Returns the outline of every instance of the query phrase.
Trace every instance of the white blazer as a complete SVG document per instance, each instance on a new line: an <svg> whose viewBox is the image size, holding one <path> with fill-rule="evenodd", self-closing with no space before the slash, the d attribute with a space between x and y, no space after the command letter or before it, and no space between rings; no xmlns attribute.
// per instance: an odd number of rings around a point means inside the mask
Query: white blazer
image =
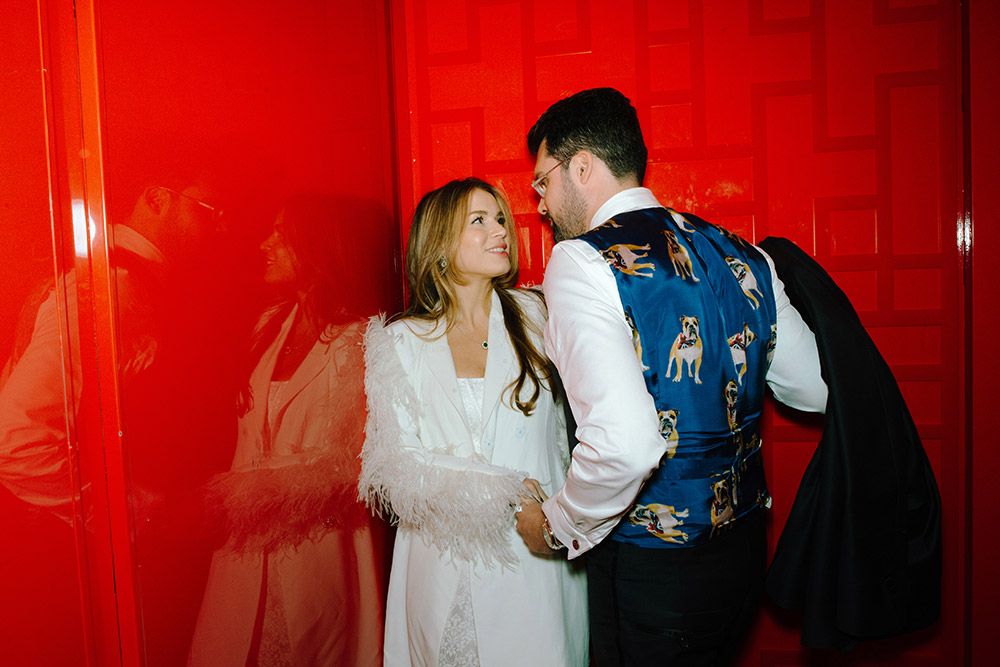
<svg viewBox="0 0 1000 667"><path fill-rule="evenodd" d="M561 487L569 460L562 408L548 391L542 391L530 418L510 406L508 385L517 377L519 366L506 332L499 296L493 294L489 328L489 341L480 434L481 453L477 453L462 401L443 322L397 321L387 327L373 319L366 335L366 385L369 413L359 489L372 506L390 513L399 526L394 548L386 618L385 665L436 665L441 655L445 626L456 605L474 638L480 665L544 664L587 665L586 577L562 557L533 556L514 529L514 513L525 477L536 478L548 494ZM536 347L540 350L544 310L539 296L516 290Z"/></svg>

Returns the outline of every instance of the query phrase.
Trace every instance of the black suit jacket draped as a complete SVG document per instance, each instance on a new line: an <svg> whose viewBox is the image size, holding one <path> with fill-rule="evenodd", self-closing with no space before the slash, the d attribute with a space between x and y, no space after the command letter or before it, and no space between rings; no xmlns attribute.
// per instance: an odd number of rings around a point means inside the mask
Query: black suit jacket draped
<svg viewBox="0 0 1000 667"><path fill-rule="evenodd" d="M821 440L805 472L767 576L766 591L781 607L803 610L802 645L817 648L848 648L856 641L904 634L932 624L939 616L941 563L940 497L933 474L915 426L892 373L863 326L849 300L817 262L787 239L768 237L759 245L771 256L790 300L816 335L823 376L830 390Z"/></svg>

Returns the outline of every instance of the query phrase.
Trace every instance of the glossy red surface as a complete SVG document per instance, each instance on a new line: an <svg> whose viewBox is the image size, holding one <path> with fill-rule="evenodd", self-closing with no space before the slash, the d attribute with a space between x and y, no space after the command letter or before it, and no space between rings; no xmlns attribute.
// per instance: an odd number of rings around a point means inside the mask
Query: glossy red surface
<svg viewBox="0 0 1000 667"><path fill-rule="evenodd" d="M350 270L342 303L361 314L400 307L400 247L417 197L453 177L475 174L497 183L507 192L520 226L523 283L540 283L553 239L536 212L523 134L549 103L584 87L616 85L634 100L650 147L649 185L664 202L721 223L752 239L782 234L805 246L840 282L895 372L921 432L944 499L945 570L942 620L929 631L834 656L801 650L796 619L765 606L740 664L991 664L999 580L992 565L998 538L986 525L997 459L991 405L997 321L995 156L997 3L969 2L969 42L963 41L961 6L952 0L695 0L672 2L394 0L382 3L299 0L291 3L10 0L0 23L3 141L0 160L0 429L0 661L5 665L183 665L221 537L204 513L200 492L207 480L230 469L238 439L235 397L248 381L251 328L274 294L263 285L264 259L258 247L291 195L317 191L340 198L341 264ZM818 438L817 425L785 410L771 410L768 428L772 547ZM162 197L187 207L156 244L164 256L161 275L120 226L141 228L141 212ZM970 105L961 106L966 73Z"/></svg>
<svg viewBox="0 0 1000 667"><path fill-rule="evenodd" d="M5 136L12 142L2 155L3 299L1 343L8 366L0 392L0 527L6 538L2 565L0 643L4 665L184 665L203 603L210 564L225 540L201 494L206 481L229 470L238 443L236 396L249 380L251 330L263 308L280 295L263 284L264 254L258 247L286 203L311 192L336 208L313 209L331 239L332 278L341 295L323 305L356 318L400 308L401 293L392 128L388 17L379 3L298 2L294 8L247 8L244 3L179 2L156 8L115 0L13 2L3 28ZM327 601L348 617L358 612L343 604L379 605L378 581L384 582L384 527L372 526L374 559L364 566L377 588L362 602ZM341 398L360 394L361 375L356 363L351 376L339 378ZM351 409L352 446L361 444L357 407Z"/></svg>

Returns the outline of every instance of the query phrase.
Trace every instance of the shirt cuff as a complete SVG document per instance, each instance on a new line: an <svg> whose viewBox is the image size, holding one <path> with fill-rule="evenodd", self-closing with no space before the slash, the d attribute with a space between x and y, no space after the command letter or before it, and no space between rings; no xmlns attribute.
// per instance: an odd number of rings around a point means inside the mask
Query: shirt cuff
<svg viewBox="0 0 1000 667"><path fill-rule="evenodd" d="M568 558L573 559L596 546L574 527L572 522L568 519L558 503L561 492L557 493L542 503L542 510L548 520L552 534L568 549Z"/></svg>

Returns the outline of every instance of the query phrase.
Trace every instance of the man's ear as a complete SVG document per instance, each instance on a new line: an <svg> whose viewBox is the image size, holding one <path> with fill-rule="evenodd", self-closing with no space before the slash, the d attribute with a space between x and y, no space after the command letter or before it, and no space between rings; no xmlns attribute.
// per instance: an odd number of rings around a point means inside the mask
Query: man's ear
<svg viewBox="0 0 1000 667"><path fill-rule="evenodd" d="M163 214L169 206L171 202L171 194L163 188L151 186L145 189L140 198L143 205L149 212L155 216L159 216Z"/></svg>
<svg viewBox="0 0 1000 667"><path fill-rule="evenodd" d="M586 185L593 176L595 164L594 165L595 157L589 150L580 150L572 159L570 163L570 176L581 185Z"/></svg>

